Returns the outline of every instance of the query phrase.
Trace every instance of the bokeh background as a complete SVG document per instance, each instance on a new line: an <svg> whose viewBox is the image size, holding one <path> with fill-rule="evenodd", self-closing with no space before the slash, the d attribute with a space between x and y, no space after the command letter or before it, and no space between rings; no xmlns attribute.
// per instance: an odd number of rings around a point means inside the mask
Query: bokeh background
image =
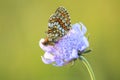
<svg viewBox="0 0 120 80"><path fill-rule="evenodd" d="M46 37L45 32L47 29L48 20L51 14L53 14L56 9L60 6L64 6L68 11L70 13L72 24L76 23L81 22L85 24L88 30L89 37L90 47L93 51L91 53L86 55L85 57L87 58L91 65L94 71L96 78L96 80L120 80L120 25L120 1L118 0L50 0L0 0L0 80L90 80L90 78L86 68L81 61L77 60L74 65L74 66L69 65L62 67L55 67L51 65L45 65L41 60L40 55L41 57L44 53L39 46L39 41L40 39Z"/></svg>

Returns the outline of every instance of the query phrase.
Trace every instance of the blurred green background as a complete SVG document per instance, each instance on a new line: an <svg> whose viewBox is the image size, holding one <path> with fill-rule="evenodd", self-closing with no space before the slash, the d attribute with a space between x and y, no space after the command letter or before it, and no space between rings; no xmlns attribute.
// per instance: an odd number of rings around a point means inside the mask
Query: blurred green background
<svg viewBox="0 0 120 80"><path fill-rule="evenodd" d="M51 65L45 65L41 60L40 55L41 57L44 53L39 46L39 41L40 39L46 37L45 32L47 29L48 20L51 14L53 14L56 9L60 6L64 6L68 11L70 13L72 24L79 22L83 22L86 26L88 30L89 37L90 47L93 51L85 56L87 58L91 65L94 71L96 78L96 80L120 80L120 25L120 0L50 0L0 0L0 80L74 80L90 80L90 78L85 66L84 66L82 62L78 60L73 66L55 67Z"/></svg>

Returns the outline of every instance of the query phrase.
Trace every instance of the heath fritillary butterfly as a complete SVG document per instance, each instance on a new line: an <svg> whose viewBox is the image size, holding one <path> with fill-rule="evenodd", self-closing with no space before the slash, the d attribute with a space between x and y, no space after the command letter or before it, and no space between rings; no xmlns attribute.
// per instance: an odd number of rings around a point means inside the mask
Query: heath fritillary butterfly
<svg viewBox="0 0 120 80"><path fill-rule="evenodd" d="M43 43L45 45L52 45L57 42L60 38L67 34L67 33L71 28L71 22L69 14L65 8L63 7L58 7L54 14L49 18L48 25L47 37Z"/></svg>

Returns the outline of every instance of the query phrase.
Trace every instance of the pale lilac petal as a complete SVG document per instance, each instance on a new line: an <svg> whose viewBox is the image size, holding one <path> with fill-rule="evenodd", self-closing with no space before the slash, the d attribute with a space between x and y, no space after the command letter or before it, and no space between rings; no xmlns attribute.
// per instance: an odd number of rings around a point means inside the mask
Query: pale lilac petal
<svg viewBox="0 0 120 80"><path fill-rule="evenodd" d="M42 44L44 41L43 37L39 42L39 45L41 48L42 49L45 51L49 52L52 51L53 47L54 46L46 46Z"/></svg>
<svg viewBox="0 0 120 80"><path fill-rule="evenodd" d="M81 25L78 23L77 23L72 26L75 26L71 28L74 28L72 29L76 31L77 30L81 31Z"/></svg>
<svg viewBox="0 0 120 80"><path fill-rule="evenodd" d="M54 56L51 54L47 52L46 53L45 51L44 58L49 59L52 61L54 61Z"/></svg>
<svg viewBox="0 0 120 80"><path fill-rule="evenodd" d="M83 40L85 44L85 48L89 47L89 43L87 38L85 37L83 37Z"/></svg>
<svg viewBox="0 0 120 80"><path fill-rule="evenodd" d="M72 31L73 31L77 34L79 34L79 36L83 36L84 35L81 29L82 26L78 23L77 23L73 25L75 27L72 27Z"/></svg>
<svg viewBox="0 0 120 80"><path fill-rule="evenodd" d="M80 57L78 55L78 51L74 49L72 50L71 59L74 59Z"/></svg>
<svg viewBox="0 0 120 80"><path fill-rule="evenodd" d="M86 49L88 46L89 48L89 44L86 37L83 37L83 41L85 42L81 42L81 46L82 45L80 49L78 50L82 51Z"/></svg>
<svg viewBox="0 0 120 80"><path fill-rule="evenodd" d="M46 64L51 64L53 61L50 60L45 58L42 56L41 55L42 61Z"/></svg>
<svg viewBox="0 0 120 80"><path fill-rule="evenodd" d="M82 27L81 31L82 31L84 35L87 31L86 27L81 23L80 24Z"/></svg>
<svg viewBox="0 0 120 80"><path fill-rule="evenodd" d="M62 66L66 63L64 61L60 59L56 59L55 63L56 61L56 63L52 65L57 66Z"/></svg>

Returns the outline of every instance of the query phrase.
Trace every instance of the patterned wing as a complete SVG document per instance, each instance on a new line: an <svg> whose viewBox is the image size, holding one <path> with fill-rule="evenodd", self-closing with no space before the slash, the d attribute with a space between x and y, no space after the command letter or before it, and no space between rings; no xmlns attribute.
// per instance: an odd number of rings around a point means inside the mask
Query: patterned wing
<svg viewBox="0 0 120 80"><path fill-rule="evenodd" d="M48 25L47 37L46 42L49 42L46 44L52 44L56 43L59 39L65 35L66 35L66 34L71 28L71 24L70 17L67 11L64 7L59 7L51 17L49 18Z"/></svg>

